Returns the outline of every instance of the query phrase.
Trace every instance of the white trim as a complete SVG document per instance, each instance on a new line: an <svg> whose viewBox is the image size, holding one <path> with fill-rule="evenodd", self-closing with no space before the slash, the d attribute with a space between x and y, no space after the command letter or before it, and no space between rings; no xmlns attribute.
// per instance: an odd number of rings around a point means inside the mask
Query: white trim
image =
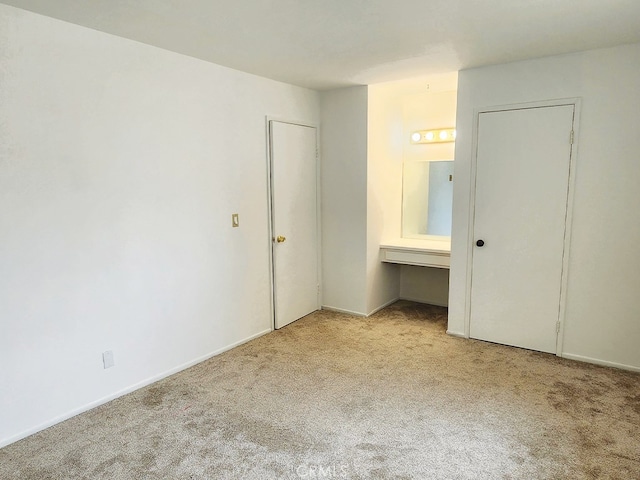
<svg viewBox="0 0 640 480"><path fill-rule="evenodd" d="M401 300L411 301L417 303L432 305L443 307L447 307L448 305L437 302L427 301L423 299L417 299L406 297L397 297L387 302L371 311L370 313L366 314L349 310L323 305L322 310L332 311L335 312L349 314L360 317L369 317L373 315L383 309Z"/></svg>
<svg viewBox="0 0 640 480"><path fill-rule="evenodd" d="M478 141L479 110L475 108L473 116L472 137L472 155L470 164L469 187L469 202L467 226L467 237L466 244L467 248L466 257L465 287L464 310L464 330L466 339L470 337L471 296L472 286L473 244L475 212L476 182L476 172Z"/></svg>
<svg viewBox="0 0 640 480"><path fill-rule="evenodd" d="M267 197L268 219L268 251L269 276L270 288L270 319L271 331L275 330L275 284L274 275L273 252L273 239L274 235L273 228L273 217L272 206L273 200L272 196L271 147L271 117L266 115L265 119L266 143L266 162L267 184Z"/></svg>
<svg viewBox="0 0 640 480"><path fill-rule="evenodd" d="M565 223L564 247L559 312L560 330L557 335L556 346L556 356L562 356L562 348L564 340L564 328L566 312L566 294L568 278L568 269L569 261L575 185L575 167L577 155L577 144L581 102L579 97L532 102L484 107L474 109L472 137L472 155L470 169L470 183L467 249L466 277L464 319L464 338L470 338L471 299L473 272L473 241L474 237L476 186L477 174L478 137L479 115L483 113L562 106L574 106L574 115L572 127L574 132L570 155L570 165L567 204L567 210Z"/></svg>
<svg viewBox="0 0 640 480"><path fill-rule="evenodd" d="M481 107L474 110L474 114L477 119L477 114L482 113L487 113L505 111L519 110L535 108L541 108L559 106L570 106L580 102L580 97L571 97L569 98L565 98L545 100L521 103Z"/></svg>
<svg viewBox="0 0 640 480"><path fill-rule="evenodd" d="M606 367L610 367L625 370L636 372L640 372L640 366L634 366L607 361L579 355L563 353L562 358L593 364Z"/></svg>
<svg viewBox="0 0 640 480"><path fill-rule="evenodd" d="M316 216L317 226L316 224L317 239L316 243L317 247L317 275L318 285L317 308L320 309L322 304L323 294L322 259L322 205L321 158L320 125L314 127L316 130Z"/></svg>
<svg viewBox="0 0 640 480"><path fill-rule="evenodd" d="M412 302L443 307L447 307L448 309L448 303L446 303L430 301L424 299L411 297L402 296L398 299L401 300L412 301Z"/></svg>
<svg viewBox="0 0 640 480"><path fill-rule="evenodd" d="M137 383L97 400L70 411L10 437L0 440L0 448L2 448L54 425L109 402L117 398L132 392L156 382L198 364L211 358L271 332L271 329L267 329L244 339L214 351Z"/></svg>
<svg viewBox="0 0 640 480"><path fill-rule="evenodd" d="M447 334L455 337L464 338L468 339L470 337L466 336L463 332L457 332L449 330L446 331Z"/></svg>
<svg viewBox="0 0 640 480"><path fill-rule="evenodd" d="M366 315L368 317L391 305L401 299L399 298L395 298L374 309Z"/></svg>
<svg viewBox="0 0 640 480"><path fill-rule="evenodd" d="M268 245L269 243L269 269L270 287L271 295L270 299L271 305L271 324L272 330L276 330L276 294L273 237L274 239L273 223L274 225L272 170L272 146L271 123L274 122L311 128L315 128L316 136L316 220L317 225L316 228L317 237L316 241L317 253L317 283L318 287L317 302L317 308L322 309L322 259L321 254L322 250L321 237L321 201L320 138L319 125L310 122L293 120L275 116L265 115L266 139L267 183L267 199L269 226Z"/></svg>
<svg viewBox="0 0 640 480"><path fill-rule="evenodd" d="M294 120L276 116L268 115L266 117L267 124L272 121L288 124L314 128L318 129L318 125L315 123L306 121L298 120Z"/></svg>
<svg viewBox="0 0 640 480"><path fill-rule="evenodd" d="M353 311L325 305L321 305L321 310L324 310L348 314L360 317L367 317L367 314L360 312Z"/></svg>
<svg viewBox="0 0 640 480"><path fill-rule="evenodd" d="M573 98L574 112L572 131L572 143L570 152L569 173L567 199L567 207L565 223L565 233L563 249L563 263L562 267L560 299L558 320L559 322L559 328L556 341L556 356L563 356L564 338L565 326L567 318L566 311L568 284L568 278L571 238L573 221L574 197L576 178L576 161L578 149L578 143L580 122L581 104L581 98Z"/></svg>

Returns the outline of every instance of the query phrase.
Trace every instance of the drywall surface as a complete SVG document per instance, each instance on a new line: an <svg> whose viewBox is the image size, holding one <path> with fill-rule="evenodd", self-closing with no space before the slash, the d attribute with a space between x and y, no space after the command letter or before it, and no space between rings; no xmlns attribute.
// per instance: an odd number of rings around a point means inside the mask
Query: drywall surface
<svg viewBox="0 0 640 480"><path fill-rule="evenodd" d="M637 293L640 282L640 251L637 246L640 236L640 163L638 159L640 140L636 130L640 120L640 43L612 48L462 71L459 75L455 168L452 258L449 306L449 332L465 335L465 298L468 270L468 253L471 240L469 231L472 146L472 133L475 110L483 107L576 97L582 98L575 168L575 189L562 354L568 357L630 368L640 369L640 298Z"/></svg>
<svg viewBox="0 0 640 480"><path fill-rule="evenodd" d="M402 205L402 150L403 128L402 106L403 90L396 87L395 83L369 86L368 125L367 202L367 313L369 314L399 297L400 283L400 269L398 265L380 262L380 245L386 239L399 237Z"/></svg>
<svg viewBox="0 0 640 480"><path fill-rule="evenodd" d="M417 128L431 128L454 125L457 76L456 72L397 82L389 82L367 87L356 87L323 92L321 96L322 126L321 136L322 180L323 303L323 307L369 315L400 297L400 266L381 262L379 248L384 241L401 238L402 200L402 168L407 155L412 156L412 160L451 159L453 155L453 144L418 146L410 145L410 130ZM435 286L439 292L446 287L446 282Z"/></svg>
<svg viewBox="0 0 640 480"><path fill-rule="evenodd" d="M410 139L411 131L455 126L457 72L369 86L368 170L367 197L367 291L368 313L373 312L397 298L411 298L418 301L447 305L448 277L427 267L411 269L409 274L404 273L405 266L381 263L379 250L380 244L402 237L403 197L403 165L407 162L423 162L431 160L453 159L453 143L426 145L412 145ZM421 205L426 220L427 205L425 192L425 200Z"/></svg>
<svg viewBox="0 0 640 480"><path fill-rule="evenodd" d="M457 84L457 73L440 76L437 81L430 81L428 90L404 96L403 103L404 132L403 139L403 158L405 162L423 161L453 160L455 143L450 142L427 144L415 144L411 142L411 135L414 131L447 128L455 128L456 120Z"/></svg>
<svg viewBox="0 0 640 480"><path fill-rule="evenodd" d="M322 239L322 277L323 281L322 302L323 307L367 315L366 286L367 230L367 117L368 95L367 87L352 87L322 92L321 97L321 191Z"/></svg>
<svg viewBox="0 0 640 480"><path fill-rule="evenodd" d="M400 290L400 298L433 305L448 306L449 282L449 270L445 269L408 265L401 265Z"/></svg>
<svg viewBox="0 0 640 480"><path fill-rule="evenodd" d="M0 309L0 446L69 416L271 329L265 115L319 123L319 95L315 92L257 77L170 52L6 6L0 5ZM112 350L116 366L104 370L101 354ZM231 228L231 213L240 213L240 228Z"/></svg>

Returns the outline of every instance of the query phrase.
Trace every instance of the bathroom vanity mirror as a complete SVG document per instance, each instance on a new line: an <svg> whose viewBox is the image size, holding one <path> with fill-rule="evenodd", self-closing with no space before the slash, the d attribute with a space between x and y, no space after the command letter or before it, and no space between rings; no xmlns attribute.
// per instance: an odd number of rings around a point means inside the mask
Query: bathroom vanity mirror
<svg viewBox="0 0 640 480"><path fill-rule="evenodd" d="M403 238L443 240L450 239L452 218L453 180L453 160L432 161L417 161L405 162L403 166L403 195L402 234Z"/></svg>

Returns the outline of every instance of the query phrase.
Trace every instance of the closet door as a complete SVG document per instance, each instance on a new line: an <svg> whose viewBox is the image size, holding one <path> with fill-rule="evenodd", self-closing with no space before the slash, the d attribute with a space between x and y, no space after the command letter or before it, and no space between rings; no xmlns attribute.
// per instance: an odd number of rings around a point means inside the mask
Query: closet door
<svg viewBox="0 0 640 480"><path fill-rule="evenodd" d="M569 180L574 104L480 113L478 123L478 145L476 163L476 180L470 321L470 334L473 338L555 354L559 319Z"/></svg>
<svg viewBox="0 0 640 480"><path fill-rule="evenodd" d="M317 131L314 127L270 120L271 175L272 189L272 225L273 237L272 245L274 289L274 308L275 328L279 329L319 308L318 234L317 179Z"/></svg>

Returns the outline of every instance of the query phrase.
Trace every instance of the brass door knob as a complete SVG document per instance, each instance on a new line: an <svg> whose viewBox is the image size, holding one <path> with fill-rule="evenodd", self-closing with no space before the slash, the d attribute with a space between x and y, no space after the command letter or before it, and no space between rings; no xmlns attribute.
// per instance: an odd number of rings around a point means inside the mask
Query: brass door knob
<svg viewBox="0 0 640 480"><path fill-rule="evenodd" d="M278 236L276 240L278 243L282 243L285 242L286 238L283 236Z"/></svg>

